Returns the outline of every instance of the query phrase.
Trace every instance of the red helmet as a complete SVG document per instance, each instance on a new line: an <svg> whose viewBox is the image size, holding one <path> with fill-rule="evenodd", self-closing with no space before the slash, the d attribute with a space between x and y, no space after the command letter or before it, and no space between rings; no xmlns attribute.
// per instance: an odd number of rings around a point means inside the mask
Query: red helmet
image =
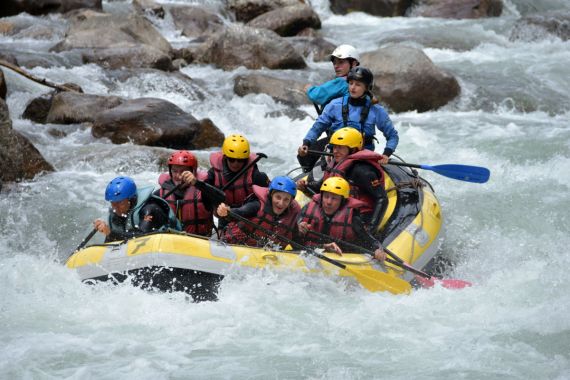
<svg viewBox="0 0 570 380"><path fill-rule="evenodd" d="M195 173L197 168L197 159L192 153L188 151L182 150L183 151L178 151L174 153L170 156L168 160L169 169L171 165L177 165L191 167L193 172Z"/></svg>

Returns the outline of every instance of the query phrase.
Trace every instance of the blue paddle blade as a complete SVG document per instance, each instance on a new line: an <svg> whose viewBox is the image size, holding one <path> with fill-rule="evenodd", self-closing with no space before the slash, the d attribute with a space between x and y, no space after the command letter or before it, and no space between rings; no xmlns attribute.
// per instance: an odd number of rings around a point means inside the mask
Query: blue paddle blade
<svg viewBox="0 0 570 380"><path fill-rule="evenodd" d="M421 165L422 169L430 170L447 177L468 182L479 183L484 183L488 181L490 176L490 172L489 169L483 167L452 164L446 164L444 165L439 165L433 166L425 165Z"/></svg>

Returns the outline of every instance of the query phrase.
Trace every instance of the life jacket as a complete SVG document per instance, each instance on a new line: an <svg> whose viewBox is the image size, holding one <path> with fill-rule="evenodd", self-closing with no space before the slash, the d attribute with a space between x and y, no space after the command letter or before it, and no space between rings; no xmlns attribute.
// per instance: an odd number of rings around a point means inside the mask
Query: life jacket
<svg viewBox="0 0 570 380"><path fill-rule="evenodd" d="M375 201L372 197L361 190L361 186L348 178L347 177L347 173L354 164L358 162L365 162L370 164L376 169L380 176L380 185L384 187L385 185L385 181L384 170L378 161L382 156L376 152L365 149L349 155L334 166L330 166L325 169L324 180L332 176L338 176L342 177L348 181L350 185L350 197L363 201L366 205L360 210L364 214L373 212L375 205Z"/></svg>
<svg viewBox="0 0 570 380"><path fill-rule="evenodd" d="M255 185L253 187L254 193L260 203L260 207L256 215L248 219L257 225L276 234L278 234L291 240L296 227L296 222L301 209L297 201L293 199L288 207L282 214L278 216L273 213L271 202L269 200L270 194L269 189ZM232 222L226 230L226 237L230 239L237 236L246 240L242 243L252 246L258 246L260 241L269 239L285 247L288 243L264 232L246 223L236 222Z"/></svg>
<svg viewBox="0 0 570 380"><path fill-rule="evenodd" d="M151 198L163 203L168 207L168 203L163 199L157 196L153 195L154 190L154 186L148 186L137 189L137 204L128 211L125 225L119 225L113 222L112 211L109 212L108 223L112 232L122 233L129 232L136 232L140 223L140 217L139 212L141 209ZM170 208L164 207L169 210L168 216L169 224L161 227L156 231L166 231L169 227L177 230L181 230L181 226L175 215Z"/></svg>
<svg viewBox="0 0 570 380"><path fill-rule="evenodd" d="M253 191L252 187L253 185L253 174L255 165L252 165L246 172L226 189L224 191L226 195L226 204L231 207L237 207L242 206L246 199ZM210 155L210 162L211 166L214 170L215 179L214 186L222 189L228 181L223 174L223 152L216 152L211 154ZM257 157L255 154L251 154L246 164L246 165L253 161Z"/></svg>
<svg viewBox="0 0 570 380"><path fill-rule="evenodd" d="M176 199L174 192L165 199L168 203L171 209L180 221L185 232L205 236L210 236L213 228L213 213L207 209L203 201L202 192L194 186L188 186L185 191L182 199ZM161 187L159 191L161 198L175 186L172 181L171 177L168 173L164 173L159 176L158 181ZM195 174L197 179L203 181L207 178L207 172L199 171Z"/></svg>
<svg viewBox="0 0 570 380"><path fill-rule="evenodd" d="M349 114L349 103L350 95L344 95L342 103L342 118L344 127L350 127L354 128L358 130L363 134L364 142L364 146L374 144L375 139L374 134L369 135L365 134L365 123L368 117L371 108L373 104L370 96L366 96L366 102L361 111L360 115L359 126L354 122L350 123L348 118ZM373 133L374 133L375 129L372 129Z"/></svg>
<svg viewBox="0 0 570 380"><path fill-rule="evenodd" d="M349 198L343 201L343 203L331 218L326 216L322 208L321 201L322 203L321 194L317 194L312 197L312 201L308 204L306 209L301 213L301 222L306 222L311 225L310 230L321 233L325 233L333 238L351 242L355 241L358 237L354 233L352 226L353 220L354 210L364 207L364 202L353 198ZM309 232L308 237L307 245L316 246L318 239L312 239ZM330 228L328 232L324 230L326 219L329 219Z"/></svg>

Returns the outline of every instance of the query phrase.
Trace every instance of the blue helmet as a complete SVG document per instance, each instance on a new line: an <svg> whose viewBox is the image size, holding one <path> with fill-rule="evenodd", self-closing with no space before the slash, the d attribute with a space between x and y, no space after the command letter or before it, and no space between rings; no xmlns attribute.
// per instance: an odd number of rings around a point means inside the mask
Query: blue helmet
<svg viewBox="0 0 570 380"><path fill-rule="evenodd" d="M269 185L269 190L270 192L275 190L285 192L291 194L295 198L297 191L296 184L293 180L286 176L278 176L271 181Z"/></svg>
<svg viewBox="0 0 570 380"><path fill-rule="evenodd" d="M105 201L116 202L132 198L136 195L137 191L136 185L132 178L120 176L115 178L107 185L105 193Z"/></svg>

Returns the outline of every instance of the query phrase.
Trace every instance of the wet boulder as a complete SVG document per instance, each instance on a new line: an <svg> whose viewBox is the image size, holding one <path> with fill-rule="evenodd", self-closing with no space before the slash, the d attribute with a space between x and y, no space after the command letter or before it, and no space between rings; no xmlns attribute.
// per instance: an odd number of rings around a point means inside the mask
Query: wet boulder
<svg viewBox="0 0 570 380"><path fill-rule="evenodd" d="M330 0L330 6L333 13L340 14L346 14L350 12L364 12L375 16L390 17L403 16L412 4L413 0L349 0Z"/></svg>
<svg viewBox="0 0 570 380"><path fill-rule="evenodd" d="M45 160L41 154L29 141L29 140L13 129L8 108L4 100L0 98L0 182L2 183L18 181L24 179L31 179L41 172L49 172L54 170L52 166Z"/></svg>
<svg viewBox="0 0 570 380"><path fill-rule="evenodd" d="M489 17L497 17L501 15L503 7L503 0L418 0L408 14L413 17L433 17L453 19L473 19Z"/></svg>
<svg viewBox="0 0 570 380"><path fill-rule="evenodd" d="M314 61L329 61L331 54L337 46L321 37L301 37L297 36L295 37L291 37L287 39L294 47L299 53L305 57L311 56Z"/></svg>
<svg viewBox="0 0 570 380"><path fill-rule="evenodd" d="M570 11L554 11L526 16L518 20L514 26L510 36L510 40L516 40L533 41L542 39L548 35L553 35L565 41L570 40Z"/></svg>
<svg viewBox="0 0 570 380"><path fill-rule="evenodd" d="M46 123L63 124L70 124L86 122L94 122L97 116L123 103L125 99L115 96L105 96L85 94L69 92L60 92L54 96L48 113L46 119Z"/></svg>
<svg viewBox="0 0 570 380"><path fill-rule="evenodd" d="M265 67L272 69L301 69L307 67L303 58L286 39L269 30L252 28L247 26L231 25L212 36L200 47L200 51L196 53L196 61L208 64L213 64L225 70L232 70L241 66L251 69L258 69Z"/></svg>
<svg viewBox="0 0 570 380"><path fill-rule="evenodd" d="M300 4L276 9L258 16L247 23L247 25L256 28L263 28L271 30L282 36L294 36L302 30L306 28L321 29L321 23L320 19L316 12L308 5L304 4Z"/></svg>
<svg viewBox="0 0 570 380"><path fill-rule="evenodd" d="M223 143L223 135L213 123L204 120L200 122L190 114L185 112L177 106L165 100L152 98L140 98L126 101L120 105L100 114L96 118L92 127L92 135L97 138L106 137L116 144L131 142L141 145L166 147L174 149L192 149L219 146Z"/></svg>
<svg viewBox="0 0 570 380"><path fill-rule="evenodd" d="M47 93L40 96L31 100L27 105L22 115L22 119L27 119L37 123L45 124L47 121L47 116L50 110L55 92L55 91Z"/></svg>
<svg viewBox="0 0 570 380"><path fill-rule="evenodd" d="M224 28L224 23L220 16L214 13L197 6L178 6L169 8L175 27L182 30L182 35L189 37L199 37L199 36L212 34Z"/></svg>
<svg viewBox="0 0 570 380"><path fill-rule="evenodd" d="M119 68L124 66L145 67L152 67L163 69L171 67L170 54L172 49L169 43L153 26L149 21L139 14L133 13L128 16L105 14L86 10L75 12L70 16L71 24L65 39L53 47L52 51L59 52L74 49L81 49L85 63L93 62L112 68Z"/></svg>
<svg viewBox="0 0 570 380"><path fill-rule="evenodd" d="M157 3L153 0L133 0L132 5L135 11L143 14L147 14L147 13L159 18L164 18L165 14L165 11L162 5Z"/></svg>
<svg viewBox="0 0 570 380"><path fill-rule="evenodd" d="M459 83L452 75L437 67L433 63L422 50L402 45L394 45L363 54L361 60L362 66L370 68L374 75L374 94L394 112L403 112L413 110L424 112L435 109L445 105L459 95L460 91Z"/></svg>
<svg viewBox="0 0 570 380"><path fill-rule="evenodd" d="M256 94L263 93L268 95L277 101L293 106L297 106L303 104L309 104L309 101L303 89L305 82L293 80L290 78L280 78L264 74L254 73L253 74L239 75L234 79L234 91L237 95L242 96L249 94Z"/></svg>
<svg viewBox="0 0 570 380"><path fill-rule="evenodd" d="M33 15L44 15L50 13L64 13L73 10L83 8L102 10L102 0L2 0L2 5L0 8L0 17L12 16L24 12Z"/></svg>
<svg viewBox="0 0 570 380"><path fill-rule="evenodd" d="M303 4L304 0L228 0L227 3L228 9L236 15L236 21L247 22L257 17L262 14L273 10L279 8L292 5Z"/></svg>

